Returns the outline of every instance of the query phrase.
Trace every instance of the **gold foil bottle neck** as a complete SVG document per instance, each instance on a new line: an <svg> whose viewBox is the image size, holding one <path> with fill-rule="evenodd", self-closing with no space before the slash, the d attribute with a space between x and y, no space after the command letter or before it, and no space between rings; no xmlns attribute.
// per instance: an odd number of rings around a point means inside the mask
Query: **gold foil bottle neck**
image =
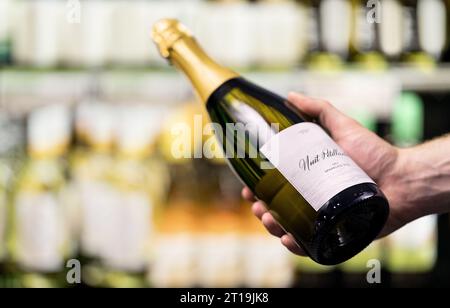
<svg viewBox="0 0 450 308"><path fill-rule="evenodd" d="M170 50L177 41L183 37L192 37L192 35L188 29L176 19L168 19L162 19L155 23L152 29L152 37L153 41L157 44L160 54L165 58L170 58Z"/></svg>
<svg viewBox="0 0 450 308"><path fill-rule="evenodd" d="M173 19L162 19L153 26L152 33L152 38L162 56L179 69L189 78L198 95L205 104L213 92L228 80L239 77L238 74L220 65L211 59L203 50L186 27L177 20Z"/></svg>

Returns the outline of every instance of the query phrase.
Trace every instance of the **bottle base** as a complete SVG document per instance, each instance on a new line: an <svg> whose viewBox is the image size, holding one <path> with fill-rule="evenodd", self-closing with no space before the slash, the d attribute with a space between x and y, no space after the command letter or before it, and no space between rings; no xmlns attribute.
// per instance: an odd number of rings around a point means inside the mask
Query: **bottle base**
<svg viewBox="0 0 450 308"><path fill-rule="evenodd" d="M335 265L343 262L353 257L369 245L378 235L382 229L387 219L389 212L389 204L381 191L376 185L367 183L357 185L342 192L333 198L320 210L319 218L316 223L316 235L312 242L310 254L312 259L321 264L326 265ZM350 203L352 204L347 204L343 201L351 199L355 196L359 196Z"/></svg>

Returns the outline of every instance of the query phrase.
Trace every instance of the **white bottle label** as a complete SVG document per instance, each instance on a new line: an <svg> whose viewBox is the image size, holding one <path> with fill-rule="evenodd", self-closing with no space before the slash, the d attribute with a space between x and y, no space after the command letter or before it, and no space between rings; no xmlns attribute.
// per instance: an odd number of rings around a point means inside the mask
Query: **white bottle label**
<svg viewBox="0 0 450 308"><path fill-rule="evenodd" d="M349 157L344 152L325 132L321 127L313 123L299 123L288 128L275 135L265 144L261 147L260 151L281 173L298 191L311 206L317 211L329 200L340 192L354 185L364 183L374 183L362 169Z"/></svg>

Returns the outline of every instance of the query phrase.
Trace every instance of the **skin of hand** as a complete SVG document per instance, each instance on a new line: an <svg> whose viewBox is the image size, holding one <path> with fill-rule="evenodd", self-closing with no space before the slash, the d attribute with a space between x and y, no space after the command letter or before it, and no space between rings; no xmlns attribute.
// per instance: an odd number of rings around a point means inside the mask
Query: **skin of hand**
<svg viewBox="0 0 450 308"><path fill-rule="evenodd" d="M305 114L317 119L323 127L327 130L338 145L377 183L388 199L390 204L390 214L387 222L379 237L387 235L407 223L425 214L415 206L412 202L408 202L406 185L398 185L402 180L402 171L407 163L403 159L402 150L391 145L361 125L356 121L340 112L327 101L312 98L296 93L289 93L288 100L291 104ZM305 255L304 251L296 244L291 236L285 233L266 209L264 202L257 200L249 189L245 187L242 192L243 197L247 200L254 202L252 206L253 213L258 217L269 232L273 235L281 238L281 242L292 252L299 255Z"/></svg>

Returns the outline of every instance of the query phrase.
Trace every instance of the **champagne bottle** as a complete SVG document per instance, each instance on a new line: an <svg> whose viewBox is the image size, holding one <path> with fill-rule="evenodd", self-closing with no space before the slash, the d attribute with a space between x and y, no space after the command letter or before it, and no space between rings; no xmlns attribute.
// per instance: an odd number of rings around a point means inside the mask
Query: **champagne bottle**
<svg viewBox="0 0 450 308"><path fill-rule="evenodd" d="M247 81L234 72L219 65L207 56L186 28L176 20L164 19L155 24L152 35L163 57L167 58L187 75L207 109L213 122L218 123L223 133L216 127L215 131L231 166L244 183L254 192L257 197L265 202L270 212L282 227L295 238L296 242L316 262L327 265L343 262L361 251L378 235L386 220L389 211L388 202L376 184L342 150L325 132L320 126L292 108L288 101ZM243 131L233 129L233 124L248 128Z"/></svg>

